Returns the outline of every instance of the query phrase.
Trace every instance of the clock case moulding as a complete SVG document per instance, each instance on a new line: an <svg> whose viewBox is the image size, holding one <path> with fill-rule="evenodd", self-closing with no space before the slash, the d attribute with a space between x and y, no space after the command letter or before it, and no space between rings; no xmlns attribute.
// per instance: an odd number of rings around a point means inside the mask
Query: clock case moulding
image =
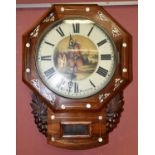
<svg viewBox="0 0 155 155"><path fill-rule="evenodd" d="M23 80L26 85L33 91L32 96L32 101L31 105L36 124L40 132L46 135L48 144L69 149L85 149L94 147L102 145L108 143L108 132L113 130L119 121L120 115L123 109L123 90L132 80L132 38L130 34L110 15L102 7L95 5L53 5L46 14L42 16L23 36ZM47 88L40 78L37 72L35 61L36 53L36 45L39 38L46 28L53 24L57 21L67 18L78 18L80 17L89 19L93 21L98 25L108 32L109 35L115 44L118 53L119 59L119 63L117 64L115 72L112 78L105 88L104 88L96 94L92 96L86 98L80 99L71 99L59 96ZM71 133L71 136L67 133L65 136L64 132L67 132L65 128L67 127L71 128L69 132L75 132L76 125L81 125L81 129L77 132L88 132L85 134Z"/></svg>

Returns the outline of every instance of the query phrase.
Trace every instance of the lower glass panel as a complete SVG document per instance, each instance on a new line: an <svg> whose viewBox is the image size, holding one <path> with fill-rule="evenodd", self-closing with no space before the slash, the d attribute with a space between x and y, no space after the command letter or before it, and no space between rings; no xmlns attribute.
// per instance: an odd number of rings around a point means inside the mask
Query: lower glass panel
<svg viewBox="0 0 155 155"><path fill-rule="evenodd" d="M62 124L62 131L63 137L71 137L69 136L73 137L76 136L74 137L79 136L89 136L90 134L89 130L90 126L90 124Z"/></svg>

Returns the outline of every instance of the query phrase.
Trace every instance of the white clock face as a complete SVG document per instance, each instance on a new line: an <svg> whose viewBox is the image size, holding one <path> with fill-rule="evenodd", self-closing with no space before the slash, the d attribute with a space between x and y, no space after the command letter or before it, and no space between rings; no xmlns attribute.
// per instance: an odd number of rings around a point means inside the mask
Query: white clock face
<svg viewBox="0 0 155 155"><path fill-rule="evenodd" d="M98 26L92 21L83 19L76 20L72 19L67 19L69 20L64 20L56 24L48 29L41 38L37 46L36 66L40 77L46 86L54 92L61 96L68 98L72 98L76 99L83 98L94 95L106 86L110 81L114 73L116 64L116 49L113 43L105 31Z"/></svg>

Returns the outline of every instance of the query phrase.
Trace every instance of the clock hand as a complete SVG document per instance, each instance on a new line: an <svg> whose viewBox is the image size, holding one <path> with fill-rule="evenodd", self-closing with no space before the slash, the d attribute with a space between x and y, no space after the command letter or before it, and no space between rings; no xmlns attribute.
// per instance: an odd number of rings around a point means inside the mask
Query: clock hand
<svg viewBox="0 0 155 155"><path fill-rule="evenodd" d="M74 41L71 34L70 33L69 44L69 49L72 49L74 45L73 46L74 42Z"/></svg>
<svg viewBox="0 0 155 155"><path fill-rule="evenodd" d="M70 93L71 89L73 86L73 82L72 81L74 77L74 68L73 67L69 69L71 70L70 74L70 81L68 82L69 92L67 93Z"/></svg>
<svg viewBox="0 0 155 155"><path fill-rule="evenodd" d="M72 81L75 75L74 74L74 66L72 67L70 67L70 74L69 72L70 76L70 81L68 83L69 90L68 92L69 94L73 86L73 82ZM68 50L72 50L73 49L73 45L74 41L71 34L70 33L69 43Z"/></svg>

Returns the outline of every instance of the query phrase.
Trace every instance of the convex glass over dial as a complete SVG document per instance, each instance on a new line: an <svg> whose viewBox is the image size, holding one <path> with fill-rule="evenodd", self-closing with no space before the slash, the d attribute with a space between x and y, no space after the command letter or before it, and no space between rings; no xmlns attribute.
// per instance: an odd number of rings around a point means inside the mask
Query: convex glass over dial
<svg viewBox="0 0 155 155"><path fill-rule="evenodd" d="M73 98L77 99L80 98L84 98L95 94L105 87L109 82L114 74L115 68L117 62L117 58L116 49L114 44L106 32L92 21L85 19L68 19L57 22L55 25L50 26L42 36L38 42L37 47L36 64L39 75L42 80L47 87L59 95L69 98Z"/></svg>

